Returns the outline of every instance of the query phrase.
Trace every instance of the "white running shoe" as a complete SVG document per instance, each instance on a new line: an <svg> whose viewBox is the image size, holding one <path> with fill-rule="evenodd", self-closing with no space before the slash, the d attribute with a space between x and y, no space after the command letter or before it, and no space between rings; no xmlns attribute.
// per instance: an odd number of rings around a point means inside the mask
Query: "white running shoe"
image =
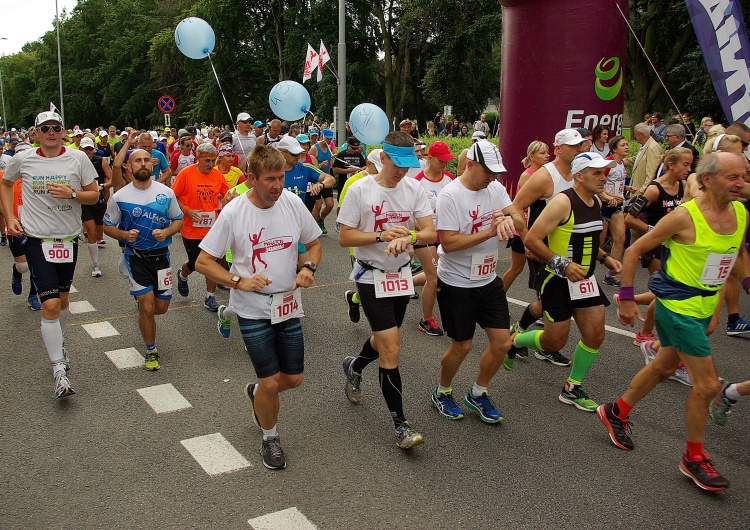
<svg viewBox="0 0 750 530"><path fill-rule="evenodd" d="M98 265L94 265L92 268L91 276L94 277L102 277L102 272L99 266Z"/></svg>
<svg viewBox="0 0 750 530"><path fill-rule="evenodd" d="M669 377L670 380L676 381L684 385L692 387L692 383L690 378L688 372L685 367L679 367L672 376Z"/></svg>
<svg viewBox="0 0 750 530"><path fill-rule="evenodd" d="M55 386L54 397L57 399L76 394L75 390L72 388L69 380L65 372L60 371L54 377L55 382Z"/></svg>

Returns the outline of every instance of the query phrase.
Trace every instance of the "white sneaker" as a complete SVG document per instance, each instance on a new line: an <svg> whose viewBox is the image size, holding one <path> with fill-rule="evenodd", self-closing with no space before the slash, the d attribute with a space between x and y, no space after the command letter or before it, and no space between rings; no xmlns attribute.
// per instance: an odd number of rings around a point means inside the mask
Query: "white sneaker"
<svg viewBox="0 0 750 530"><path fill-rule="evenodd" d="M65 372L58 372L54 378L55 382L55 386L54 397L57 399L76 394L75 390L70 386L70 382Z"/></svg>
<svg viewBox="0 0 750 530"><path fill-rule="evenodd" d="M97 243L98 248L106 248L106 241L104 240L102 240Z"/></svg>
<svg viewBox="0 0 750 530"><path fill-rule="evenodd" d="M641 350L644 357L645 364L647 365L655 358L656 352L652 346L655 341L646 341L639 344Z"/></svg>
<svg viewBox="0 0 750 530"><path fill-rule="evenodd" d="M96 265L92 267L91 277L102 277L102 272L99 266L97 265Z"/></svg>
<svg viewBox="0 0 750 530"><path fill-rule="evenodd" d="M692 383L689 376L688 371L683 367L679 367L672 376L669 377L670 380L673 380L685 385L692 387Z"/></svg>

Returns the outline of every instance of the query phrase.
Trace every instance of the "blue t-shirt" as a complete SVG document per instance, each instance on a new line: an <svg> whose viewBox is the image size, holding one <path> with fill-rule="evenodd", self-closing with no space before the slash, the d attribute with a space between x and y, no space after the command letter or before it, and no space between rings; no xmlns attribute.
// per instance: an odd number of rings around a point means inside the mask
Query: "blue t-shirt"
<svg viewBox="0 0 750 530"><path fill-rule="evenodd" d="M158 164L153 166L152 173L152 177L154 180L158 180L160 173L164 171L169 168L169 164L165 156L160 151L156 149L152 149L150 155L152 158L156 158L158 160ZM123 164L127 162L133 150L132 148L127 151Z"/></svg>
<svg viewBox="0 0 750 530"><path fill-rule="evenodd" d="M320 180L321 171L313 165L299 162L289 170L285 171L285 176L284 187L297 195L304 201L310 185L316 183Z"/></svg>
<svg viewBox="0 0 750 530"><path fill-rule="evenodd" d="M126 245L125 254L133 255L131 247L137 250L152 250L168 247L171 243L172 238L168 237L163 241L157 241L152 234L153 230L167 228L173 220L183 219L183 214L173 191L168 187L158 182L152 182L148 189L142 190L130 184L117 191L109 200L103 223L109 226L118 226L125 231L135 229L139 230L139 235L134 243Z"/></svg>

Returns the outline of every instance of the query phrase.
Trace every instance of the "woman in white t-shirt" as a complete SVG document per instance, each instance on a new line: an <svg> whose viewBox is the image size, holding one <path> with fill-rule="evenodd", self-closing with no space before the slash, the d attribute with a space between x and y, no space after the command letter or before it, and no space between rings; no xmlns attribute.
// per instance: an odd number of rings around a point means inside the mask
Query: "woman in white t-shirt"
<svg viewBox="0 0 750 530"><path fill-rule="evenodd" d="M618 164L613 168L604 170L607 177L604 191L600 196L602 203L601 213L603 222L603 229L601 233L600 246L604 246L609 233L612 243L610 254L617 261L622 260L625 238L625 226L623 209L624 193L631 190L625 185L627 174L622 160L627 156L629 149L628 140L622 136L615 136L609 142L608 146L611 152L607 159L613 160ZM620 280L609 271L603 281L606 285L620 286Z"/></svg>
<svg viewBox="0 0 750 530"><path fill-rule="evenodd" d="M597 153L605 158L608 157L611 151L608 144L610 131L608 127L600 124L595 127L592 132L592 144L589 151Z"/></svg>

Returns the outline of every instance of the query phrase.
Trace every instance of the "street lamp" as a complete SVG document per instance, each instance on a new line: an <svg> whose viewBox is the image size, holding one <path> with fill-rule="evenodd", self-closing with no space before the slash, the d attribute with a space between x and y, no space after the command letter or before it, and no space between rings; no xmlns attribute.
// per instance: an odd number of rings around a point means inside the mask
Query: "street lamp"
<svg viewBox="0 0 750 530"><path fill-rule="evenodd" d="M2 100L2 115L3 131L7 130L6 114L4 100L4 95L2 81L2 77L1 66L0 68L0 100ZM0 37L0 40L8 40L8 37Z"/></svg>

